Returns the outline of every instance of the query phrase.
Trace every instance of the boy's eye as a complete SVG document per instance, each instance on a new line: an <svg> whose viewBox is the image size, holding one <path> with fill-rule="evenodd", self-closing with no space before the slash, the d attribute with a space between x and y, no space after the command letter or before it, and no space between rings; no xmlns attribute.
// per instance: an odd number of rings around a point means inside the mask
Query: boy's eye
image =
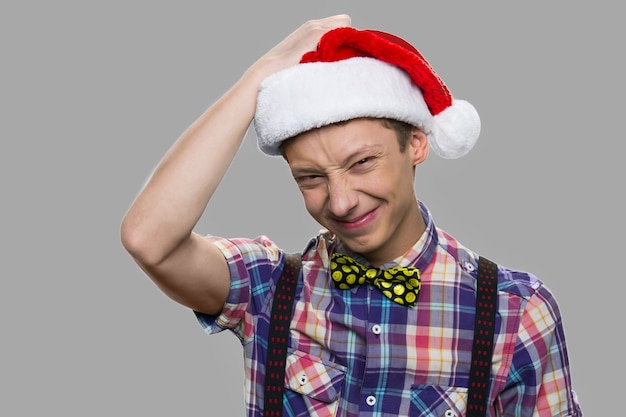
<svg viewBox="0 0 626 417"><path fill-rule="evenodd" d="M312 186L317 184L322 181L323 176L317 175L302 175L304 176L300 176L296 177L296 181L299 185L304 186Z"/></svg>
<svg viewBox="0 0 626 417"><path fill-rule="evenodd" d="M358 168L363 168L368 166L373 162L374 158L375 157L367 157L359 160L353 165L353 167Z"/></svg>

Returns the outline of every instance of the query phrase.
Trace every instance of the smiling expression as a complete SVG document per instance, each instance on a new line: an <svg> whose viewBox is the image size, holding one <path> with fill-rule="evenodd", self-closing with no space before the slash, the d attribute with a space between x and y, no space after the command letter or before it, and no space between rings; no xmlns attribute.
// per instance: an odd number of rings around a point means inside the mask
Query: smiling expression
<svg viewBox="0 0 626 417"><path fill-rule="evenodd" d="M405 150L401 151L396 132L375 119L356 119L343 123L324 127L301 134L284 145L284 154L303 197L307 210L316 221L333 233L351 250L364 256L372 265L380 265L404 254L420 237L425 227L414 191L415 166L426 159L428 152L427 137L419 130L414 128Z"/></svg>

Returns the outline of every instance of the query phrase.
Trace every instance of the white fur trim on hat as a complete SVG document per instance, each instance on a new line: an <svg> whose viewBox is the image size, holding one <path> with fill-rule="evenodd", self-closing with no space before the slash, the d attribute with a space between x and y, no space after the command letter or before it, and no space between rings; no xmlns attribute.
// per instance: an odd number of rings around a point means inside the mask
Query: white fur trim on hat
<svg viewBox="0 0 626 417"><path fill-rule="evenodd" d="M426 106L421 92L403 70L377 59L362 57L356 57L334 62L314 62L297 65L272 75L263 81L258 94L254 126L257 134L259 148L268 155L280 155L279 146L282 141L312 129L339 122L361 117L389 118L405 122L420 127L426 132L431 132L433 117Z"/></svg>
<svg viewBox="0 0 626 417"><path fill-rule="evenodd" d="M259 147L265 154L280 155L279 145L282 141L312 129L343 121L362 117L389 118L405 122L418 127L427 134L430 146L438 156L449 159L462 157L472 149L480 133L481 125L479 116L475 108L467 101L453 99L451 105L434 116L430 112L421 92L404 70L380 60L366 57L356 57L333 62L315 62L300 64L272 75L262 82L258 95L254 126L257 134Z"/></svg>

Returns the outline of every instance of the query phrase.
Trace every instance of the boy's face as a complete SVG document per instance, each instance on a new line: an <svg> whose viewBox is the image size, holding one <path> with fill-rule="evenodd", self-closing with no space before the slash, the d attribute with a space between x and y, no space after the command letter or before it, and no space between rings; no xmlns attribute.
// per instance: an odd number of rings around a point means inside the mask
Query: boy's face
<svg viewBox="0 0 626 417"><path fill-rule="evenodd" d="M424 161L428 153L427 137L415 128L405 150L401 152L396 132L374 119L356 119L345 123L327 126L304 133L285 144L284 152L293 175L302 193L307 210L316 221L340 238L343 243L353 251L362 255L374 265L380 265L404 254L419 238L424 228L414 192L415 165Z"/></svg>

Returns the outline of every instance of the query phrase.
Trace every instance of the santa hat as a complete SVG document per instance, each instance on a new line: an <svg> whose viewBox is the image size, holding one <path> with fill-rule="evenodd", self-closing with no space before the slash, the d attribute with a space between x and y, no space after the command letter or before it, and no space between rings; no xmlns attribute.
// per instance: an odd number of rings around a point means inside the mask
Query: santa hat
<svg viewBox="0 0 626 417"><path fill-rule="evenodd" d="M454 99L448 89L429 64L415 48L399 37L383 32L345 27L332 30L322 36L316 50L304 54L299 64L274 74L263 81L259 90L254 124L260 149L268 155L280 155L279 145L282 141L312 129L338 122L364 117L396 119L421 128L428 136L430 145L434 152L444 158L457 158L463 156L472 148L480 133L480 119L474 107L466 101Z"/></svg>

